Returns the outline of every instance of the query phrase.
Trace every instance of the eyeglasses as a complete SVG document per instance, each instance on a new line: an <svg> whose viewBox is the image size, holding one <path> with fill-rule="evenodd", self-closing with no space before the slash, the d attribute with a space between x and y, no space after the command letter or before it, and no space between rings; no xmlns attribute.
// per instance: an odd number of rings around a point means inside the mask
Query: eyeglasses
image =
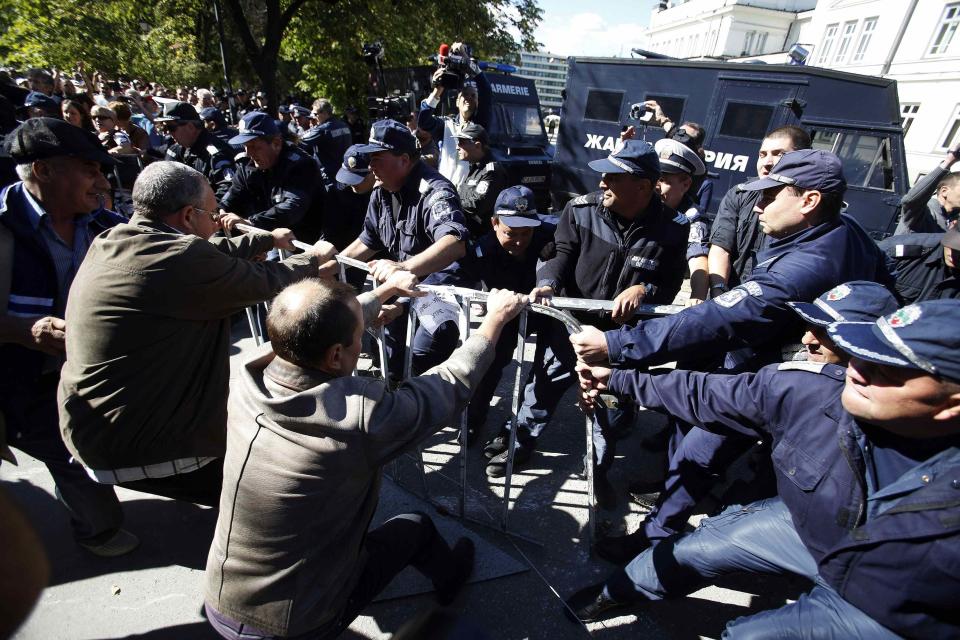
<svg viewBox="0 0 960 640"><path fill-rule="evenodd" d="M96 116L92 116L92 120L97 121L112 121L115 119L109 116L100 116L94 115Z"/></svg>
<svg viewBox="0 0 960 640"><path fill-rule="evenodd" d="M220 216L219 212L215 212L213 211L207 210L194 206L194 210L204 214L208 215L214 223L219 223Z"/></svg>

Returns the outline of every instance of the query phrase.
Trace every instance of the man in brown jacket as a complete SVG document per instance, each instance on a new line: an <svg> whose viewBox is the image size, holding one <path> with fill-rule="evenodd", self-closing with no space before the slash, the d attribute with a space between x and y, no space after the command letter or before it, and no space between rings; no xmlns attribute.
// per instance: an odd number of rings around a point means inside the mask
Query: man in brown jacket
<svg viewBox="0 0 960 640"><path fill-rule="evenodd" d="M229 376L230 316L249 305L270 299L290 282L315 275L336 251L327 243L280 263L250 260L273 248L290 248L292 234L286 229L232 239L209 240L219 228L215 195L203 174L176 162L156 162L147 167L138 178L133 191L135 214L128 223L119 225L96 238L75 278L65 314L70 333L66 342L67 357L59 387L61 433L69 450L96 481L207 505L218 504L226 437L226 410ZM323 266L332 272L336 264Z"/></svg>
<svg viewBox="0 0 960 640"><path fill-rule="evenodd" d="M351 286L310 280L289 287L276 298L267 321L271 343L246 364L231 396L227 451L219 518L206 569L205 601L209 620L220 635L233 640L284 637L323 639L336 637L405 565L411 564L433 581L440 604L450 603L472 570L473 545L463 538L451 550L424 513L401 514L368 532L378 502L381 467L452 421L465 406L492 361L502 327L519 313L527 298L505 291L492 291L483 324L449 359L391 391L381 379L353 376L365 323L378 316L379 300L369 293L356 297Z"/></svg>

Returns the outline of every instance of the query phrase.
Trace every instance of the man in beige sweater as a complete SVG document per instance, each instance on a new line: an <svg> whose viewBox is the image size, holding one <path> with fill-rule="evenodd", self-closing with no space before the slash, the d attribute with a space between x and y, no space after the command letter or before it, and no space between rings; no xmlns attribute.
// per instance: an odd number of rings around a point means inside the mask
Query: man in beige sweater
<svg viewBox="0 0 960 640"><path fill-rule="evenodd" d="M252 640L278 637L335 638L408 563L433 580L440 603L450 602L472 571L473 544L464 537L451 550L424 513L401 514L368 531L378 502L381 467L452 421L465 406L491 363L502 327L521 311L527 298L510 292L493 290L482 325L446 361L390 391L383 380L353 376L365 325L377 316L380 305L376 292L357 297L349 285L308 280L288 287L276 298L267 321L271 343L246 364L230 399L227 452L219 519L206 570L205 599L210 622L223 638ZM378 292L382 300L395 292Z"/></svg>

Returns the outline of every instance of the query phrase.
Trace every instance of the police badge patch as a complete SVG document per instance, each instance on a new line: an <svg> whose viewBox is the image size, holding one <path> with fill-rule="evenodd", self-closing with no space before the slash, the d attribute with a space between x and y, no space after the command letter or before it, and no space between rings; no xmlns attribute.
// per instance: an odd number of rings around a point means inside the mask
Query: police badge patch
<svg viewBox="0 0 960 640"><path fill-rule="evenodd" d="M489 181L481 181L476 187L476 193L481 196L485 195L488 190L489 186Z"/></svg>
<svg viewBox="0 0 960 640"><path fill-rule="evenodd" d="M728 291L713 299L716 304L726 308L730 308L740 302L747 297L747 293L741 286Z"/></svg>
<svg viewBox="0 0 960 640"><path fill-rule="evenodd" d="M845 284L842 284L830 290L827 294L827 301L837 301L846 298L851 292L850 287Z"/></svg>
<svg viewBox="0 0 960 640"><path fill-rule="evenodd" d="M762 287L756 282L752 281L748 281L741 286L746 290L746 292L755 297L763 297Z"/></svg>
<svg viewBox="0 0 960 640"><path fill-rule="evenodd" d="M515 210L520 213L526 212L528 208L528 204L526 198L522 197L517 197L514 203Z"/></svg>
<svg viewBox="0 0 960 640"><path fill-rule="evenodd" d="M895 312L888 317L887 323L893 328L899 328L907 326L919 319L921 315L921 309L916 305L910 305Z"/></svg>
<svg viewBox="0 0 960 640"><path fill-rule="evenodd" d="M347 159L347 164L349 169L355 169L357 164L357 161L355 157L352 156Z"/></svg>

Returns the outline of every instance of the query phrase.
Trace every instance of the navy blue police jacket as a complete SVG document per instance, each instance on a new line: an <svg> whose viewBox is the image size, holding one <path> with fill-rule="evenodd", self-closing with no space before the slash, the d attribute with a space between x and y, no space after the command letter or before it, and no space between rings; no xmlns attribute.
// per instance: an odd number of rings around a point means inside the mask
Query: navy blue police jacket
<svg viewBox="0 0 960 640"><path fill-rule="evenodd" d="M524 255L518 258L511 255L502 247L493 229L486 233L469 248L465 256L455 264L460 269L461 276L469 286L478 287L483 284L488 290L504 289L525 294L535 288L537 266L540 261L548 259L554 251L554 238L555 224L542 220L540 226L534 228L531 240Z"/></svg>
<svg viewBox="0 0 960 640"><path fill-rule="evenodd" d="M321 164L328 175L334 176L341 165L345 153L352 143L352 133L348 124L336 117L332 117L324 122L307 130L302 139L303 144L316 158Z"/></svg>
<svg viewBox="0 0 960 640"><path fill-rule="evenodd" d="M718 433L770 434L779 495L790 511L796 531L818 565L820 577L844 599L886 627L906 637L960 638L960 442L960 438L940 442L906 467L888 464L877 443L890 444L891 434L858 422L840 404L846 370L835 365L792 362L766 366L756 373L720 375L677 370L660 376L614 369L609 381L610 392L633 399L641 406L663 412ZM881 488L875 478L884 477L883 465L905 471ZM894 447L905 451L924 442L893 437Z"/></svg>
<svg viewBox="0 0 960 640"><path fill-rule="evenodd" d="M366 247L378 253L382 252L390 260L403 261L421 253L445 236L452 235L464 242L469 241L470 236L457 192L453 185L436 170L419 160L411 171L399 193L392 194L379 185L373 190L359 238ZM427 284L461 284L460 280L454 271L447 269L424 280Z"/></svg>
<svg viewBox="0 0 960 640"><path fill-rule="evenodd" d="M745 370L782 360L781 349L786 343L798 340L803 333L800 318L786 305L788 301L810 302L833 287L854 280L875 281L894 291L894 282L886 267L884 256L862 227L851 218L841 215L837 221L826 222L774 241L757 255L757 262L748 281L717 297L673 315L643 321L636 326L606 332L609 360L615 366L646 366L665 363L680 358L717 356L727 353L726 368Z"/></svg>
<svg viewBox="0 0 960 640"><path fill-rule="evenodd" d="M33 229L28 216L29 205L23 192L23 182L17 182L4 188L0 194L0 222L13 237L14 245L11 267L10 293L7 302L7 312L12 315L41 317L54 314L55 309L64 308L66 301L59 300L58 281L54 261L42 237ZM0 395L3 411L11 428L20 428L26 421L17 419L18 410L24 397L29 396L41 375L46 354L12 343L0 344ZM87 227L93 236L127 220L122 216L106 209L99 209L92 214Z"/></svg>
<svg viewBox="0 0 960 640"><path fill-rule="evenodd" d="M960 275L957 270L948 268L944 261L944 250L941 243L944 233L911 233L889 237L879 243L879 247L885 252L893 264L897 293L905 305L935 299L960 299Z"/></svg>

